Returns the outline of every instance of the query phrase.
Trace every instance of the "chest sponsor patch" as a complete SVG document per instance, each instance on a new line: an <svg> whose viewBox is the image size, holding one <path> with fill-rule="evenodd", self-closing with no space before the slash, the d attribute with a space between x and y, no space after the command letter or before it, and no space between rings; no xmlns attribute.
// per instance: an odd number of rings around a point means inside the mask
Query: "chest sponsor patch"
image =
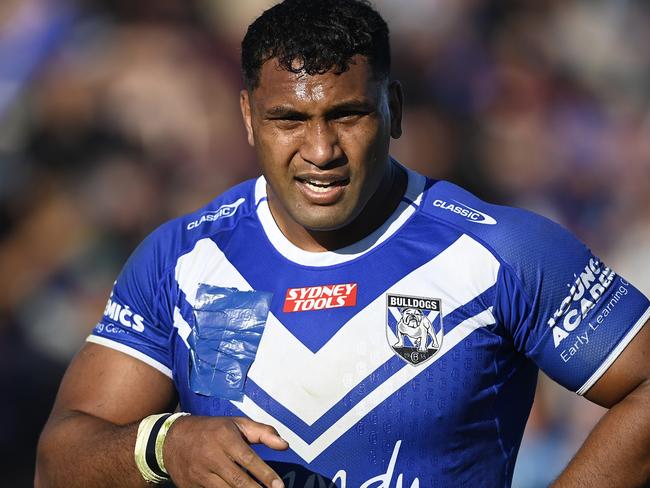
<svg viewBox="0 0 650 488"><path fill-rule="evenodd" d="M283 309L284 313L291 312L299 312L356 306L358 283L349 283L344 284L323 285L295 288L289 288L286 293Z"/></svg>
<svg viewBox="0 0 650 488"><path fill-rule="evenodd" d="M441 348L443 336L442 311L441 299L388 294L386 296L387 312L386 331L389 344L396 354L410 364L415 365L426 361L434 356Z"/></svg>
<svg viewBox="0 0 650 488"><path fill-rule="evenodd" d="M329 308L352 307L357 304L357 283L342 283L337 285L329 285L307 286L300 288L289 288L284 298L284 303L283 312L307 312L311 310L323 310Z"/></svg>

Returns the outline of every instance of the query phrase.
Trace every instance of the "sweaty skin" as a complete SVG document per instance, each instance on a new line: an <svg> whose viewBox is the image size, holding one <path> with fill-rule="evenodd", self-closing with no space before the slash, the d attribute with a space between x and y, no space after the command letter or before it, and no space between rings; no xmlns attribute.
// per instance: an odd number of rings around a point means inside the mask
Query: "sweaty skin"
<svg viewBox="0 0 650 488"><path fill-rule="evenodd" d="M405 176L391 161L388 152L389 139L400 135L402 94L399 84L374 79L366 59L356 55L348 71L311 76L280 70L274 58L263 65L259 87L241 93L241 106L249 141L255 148L268 183L269 207L279 227L288 239L303 250L314 251L339 248L360 239L383 223L404 194ZM147 415L173 410L178 402L172 380L143 362L115 350L90 343L86 344L71 364L63 380L57 399L39 442L35 483L37 487L147 487L132 460L138 422ZM646 325L586 395L592 401L611 408L591 434L555 486L560 487L642 486L650 477L650 327ZM177 421L168 433L164 451L165 464L177 488L197 486L251 488L260 486L247 475L251 472L265 488L283 487L276 473L248 447L252 443L261 443L277 450L289 448L272 427L243 418L188 416Z"/></svg>
<svg viewBox="0 0 650 488"><path fill-rule="evenodd" d="M307 250L334 249L359 240L384 222L397 206L405 190L406 177L388 156L389 138L401 135L401 90L399 84L373 79L366 58L356 57L348 72L312 76L279 70L275 59L264 64L259 85L252 93L245 91L241 93L242 111L250 143L254 145L269 186L269 203L273 216L288 239ZM169 378L142 362L118 351L88 342L68 368L50 417L39 442L35 483L37 487L147 487L133 461L133 453L139 421L148 415L174 410L177 399L173 383ZM196 486L250 488L259 486L247 473L256 477L266 488L279 488L283 486L277 474L248 446L252 443L261 443L273 449L283 450L289 447L273 427L244 418L191 416L177 420L168 432L164 449L164 462L177 488Z"/></svg>
<svg viewBox="0 0 650 488"><path fill-rule="evenodd" d="M615 362L585 395L591 401L609 409L589 435L571 462L552 486L552 488L588 487L599 488L622 487L647 487L650 475L650 322L648 321Z"/></svg>
<svg viewBox="0 0 650 488"><path fill-rule="evenodd" d="M354 56L347 71L339 73L333 71L312 76L283 70L273 58L262 66L259 86L252 92L244 90L241 94L241 107L249 142L255 149L267 182L270 210L279 227L288 239L305 250L316 251L339 248L359 240L381 225L397 206L405 190L406 177L390 160L388 150L390 138L401 136L402 93L399 83L373 78L372 68L363 56Z"/></svg>
<svg viewBox="0 0 650 488"><path fill-rule="evenodd" d="M139 360L120 352L97 344L87 343L76 356L65 375L51 414L39 441L35 481L36 488L60 487L65 488L148 487L136 467L133 454L139 421L146 416L175 409L177 399L171 379ZM244 469L253 474L268 488L279 488L283 485L276 473L254 453L248 444L261 443L273 449L287 450L288 445L272 427L244 418L188 416L178 420L170 429L164 445L164 462L177 488L196 486L256 488L260 486L245 473Z"/></svg>

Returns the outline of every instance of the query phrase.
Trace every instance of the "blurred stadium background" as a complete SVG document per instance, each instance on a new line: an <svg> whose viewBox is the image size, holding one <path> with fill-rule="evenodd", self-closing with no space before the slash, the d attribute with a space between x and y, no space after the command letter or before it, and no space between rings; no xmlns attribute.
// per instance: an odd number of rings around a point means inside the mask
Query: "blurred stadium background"
<svg viewBox="0 0 650 488"><path fill-rule="evenodd" d="M31 487L35 441L50 408L63 369L101 314L112 283L132 248L159 223L194 209L233 184L257 174L255 158L246 144L238 109L238 48L245 26L273 0L1 0L0 5L0 288L0 470L3 487ZM650 3L639 0L375 0L392 27L395 77L403 81L406 94L405 133L391 151L399 160L432 177L451 179L490 200L533 209L562 223L588 243L611 267L650 294L650 55ZM518 461L514 487L545 487L569 459L603 411L542 378Z"/></svg>

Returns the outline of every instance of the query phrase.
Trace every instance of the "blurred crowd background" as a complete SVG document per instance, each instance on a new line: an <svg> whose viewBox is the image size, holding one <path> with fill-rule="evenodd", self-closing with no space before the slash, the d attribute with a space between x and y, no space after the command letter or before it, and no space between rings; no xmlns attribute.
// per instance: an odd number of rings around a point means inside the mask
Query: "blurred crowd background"
<svg viewBox="0 0 650 488"><path fill-rule="evenodd" d="M231 185L258 174L254 155L246 143L239 113L239 43L248 23L272 4L273 0L1 0L0 5L0 392L0 470L3 487L32 486L35 441L48 413L64 368L102 313L112 282L136 244L161 222L201 206ZM613 268L648 294L650 290L650 3L639 0L375 0L392 29L394 76L402 81L406 95L404 136L392 146L396 159L432 177L450 179L492 201L529 208L550 217L571 229ZM542 379L517 464L514 487L545 487L565 465L604 410Z"/></svg>

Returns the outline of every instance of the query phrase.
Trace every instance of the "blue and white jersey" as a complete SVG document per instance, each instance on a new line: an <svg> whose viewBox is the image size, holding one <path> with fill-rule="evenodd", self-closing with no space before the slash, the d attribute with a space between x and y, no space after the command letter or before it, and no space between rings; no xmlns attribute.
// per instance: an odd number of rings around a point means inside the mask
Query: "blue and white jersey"
<svg viewBox="0 0 650 488"><path fill-rule="evenodd" d="M650 317L650 301L557 224L527 211L488 204L451 183L431 180L408 170L408 189L390 220L360 242L334 252L312 253L299 249L285 238L270 215L264 178L240 184L195 213L163 225L141 244L118 277L103 317L87 340L133 355L172 378L179 393L181 409L198 415L245 416L274 426L291 447L282 453L259 445L254 447L284 479L288 488L334 486L338 488L472 486L501 487L510 485L517 452L534 395L538 367L567 388L582 394L598 380ZM201 294L208 286L264 292L271 298L258 347L246 349L253 359L250 368L242 367L241 395L234 399L230 390L197 393L191 385L194 351L202 342L200 331L211 312Z"/></svg>

